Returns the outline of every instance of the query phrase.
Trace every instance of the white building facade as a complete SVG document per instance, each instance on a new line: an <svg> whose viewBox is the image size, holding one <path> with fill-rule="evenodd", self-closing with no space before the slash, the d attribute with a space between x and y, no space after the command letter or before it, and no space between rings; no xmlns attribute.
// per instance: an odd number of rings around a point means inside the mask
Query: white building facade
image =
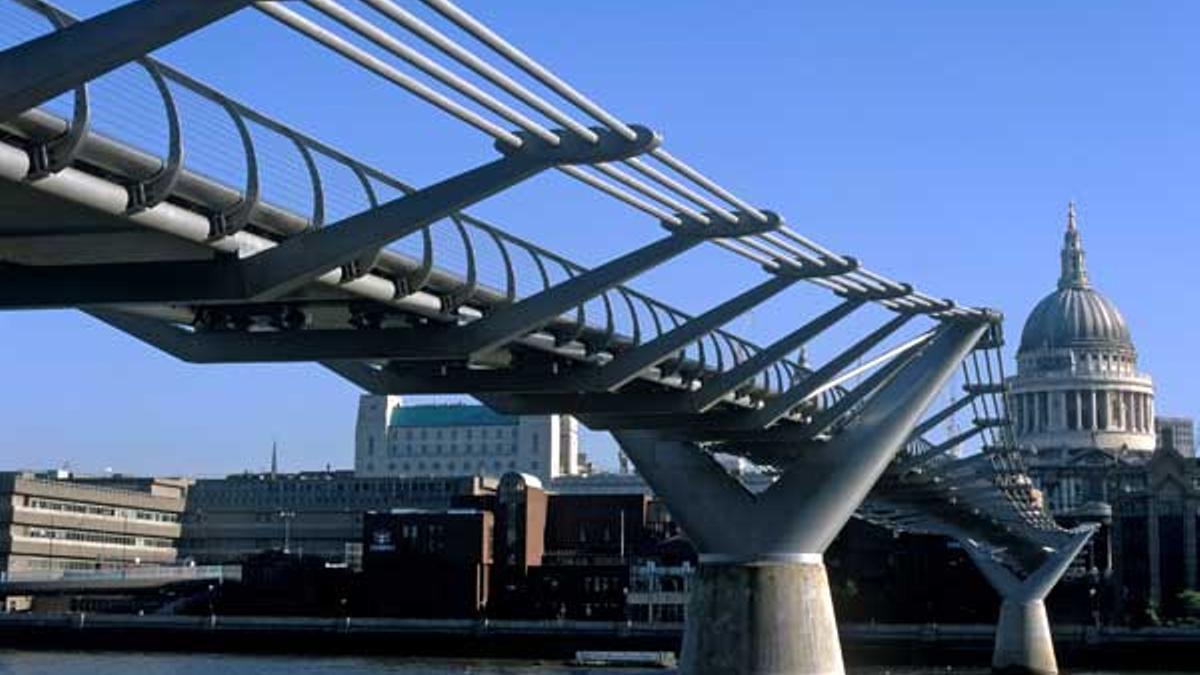
<svg viewBox="0 0 1200 675"><path fill-rule="evenodd" d="M501 415L482 405L406 405L400 396L363 395L360 400L356 433L355 474L366 477L393 476L426 476L499 475L512 470L527 473L546 481L565 475L576 475L581 471L577 421L573 417L558 415L530 416Z"/></svg>

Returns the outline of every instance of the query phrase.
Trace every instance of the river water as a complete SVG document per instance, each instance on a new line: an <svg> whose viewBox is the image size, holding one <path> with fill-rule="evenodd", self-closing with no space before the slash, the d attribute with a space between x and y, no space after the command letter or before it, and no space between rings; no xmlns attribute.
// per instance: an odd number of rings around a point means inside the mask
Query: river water
<svg viewBox="0 0 1200 675"><path fill-rule="evenodd" d="M358 675L599 675L663 675L669 671L660 670L576 668L559 664L524 662L503 662L403 659L399 658L264 656L206 654L84 652L23 651L0 650L0 675ZM988 669L881 668L850 669L850 675L984 675ZM1100 671L1075 671L1069 675L1116 675L1115 671L1105 674ZM1131 671L1124 671L1119 675L1136 675ZM1156 675L1172 675L1159 671Z"/></svg>

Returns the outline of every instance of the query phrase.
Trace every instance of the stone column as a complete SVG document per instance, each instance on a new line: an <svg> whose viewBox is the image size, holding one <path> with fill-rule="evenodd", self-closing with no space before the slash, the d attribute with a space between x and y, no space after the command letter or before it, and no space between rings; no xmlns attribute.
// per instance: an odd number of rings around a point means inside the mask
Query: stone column
<svg viewBox="0 0 1200 675"><path fill-rule="evenodd" d="M1109 539L1109 557L1111 573L1109 587L1112 593L1112 605L1114 616L1122 616L1125 610L1125 594L1126 586L1124 577L1125 569L1122 555L1125 535L1123 524L1124 511L1128 504L1128 500L1122 500L1119 493L1119 486L1117 486L1118 492L1109 502L1113 508L1112 521Z"/></svg>
<svg viewBox="0 0 1200 675"><path fill-rule="evenodd" d="M1054 675L1058 670L1051 630L1044 602L1045 598L1067 569L1094 531L1091 527L1074 532L1061 546L1047 554L1040 567L1023 579L1019 579L1016 575L973 541L968 541L965 548L977 566L1002 598L1001 609L997 624L992 664L993 672L1036 675Z"/></svg>
<svg viewBox="0 0 1200 675"><path fill-rule="evenodd" d="M1197 589L1197 564L1196 541L1196 520L1197 504L1195 500L1188 499L1183 502L1184 512L1182 517L1184 536L1185 584L1188 589Z"/></svg>
<svg viewBox="0 0 1200 675"><path fill-rule="evenodd" d="M1149 575L1149 600L1159 607L1161 603L1160 546L1159 535L1159 521L1156 501L1153 496L1147 496L1147 536Z"/></svg>

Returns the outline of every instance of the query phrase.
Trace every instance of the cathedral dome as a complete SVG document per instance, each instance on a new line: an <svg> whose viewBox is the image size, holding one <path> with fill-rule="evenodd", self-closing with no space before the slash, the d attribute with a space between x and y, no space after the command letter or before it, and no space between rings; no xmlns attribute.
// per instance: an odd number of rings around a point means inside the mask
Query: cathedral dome
<svg viewBox="0 0 1200 675"><path fill-rule="evenodd" d="M1020 352L1047 349L1080 348L1092 350L1118 351L1132 353L1134 348L1129 329L1122 315L1113 303L1090 286L1084 262L1084 255L1073 207L1069 211L1061 263L1062 267L1057 289L1037 304L1027 319L1022 332Z"/></svg>
<svg viewBox="0 0 1200 675"><path fill-rule="evenodd" d="M1137 371L1137 356L1126 321L1113 303L1091 287L1085 265L1085 258L1072 204L1068 210L1067 227L1061 254L1061 271L1056 290L1038 303L1025 322L1017 357L1017 374L1008 380L1017 444L1044 449L1096 449L1113 452L1138 451L1153 452L1156 446L1153 381L1150 376ZM1059 505L1063 508L1078 506L1076 494Z"/></svg>
<svg viewBox="0 0 1200 675"><path fill-rule="evenodd" d="M1038 303L1027 319L1021 335L1020 351L1063 348L1087 348L1132 351L1133 345L1130 332L1122 315L1112 302L1091 288L1067 288L1057 290Z"/></svg>

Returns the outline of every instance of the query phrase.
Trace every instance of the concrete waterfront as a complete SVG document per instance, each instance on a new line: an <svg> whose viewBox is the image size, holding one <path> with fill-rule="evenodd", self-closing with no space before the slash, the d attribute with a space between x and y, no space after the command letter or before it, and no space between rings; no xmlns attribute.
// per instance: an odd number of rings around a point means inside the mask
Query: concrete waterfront
<svg viewBox="0 0 1200 675"><path fill-rule="evenodd" d="M0 649L60 651L66 649L273 654L375 655L485 659L498 657L568 661L580 650L678 651L683 630L681 624L628 625L623 622L549 622L332 618L119 616L115 615L0 615ZM875 665L896 668L976 668L992 649L993 625L894 624L890 625L847 624L840 627L847 665L852 671ZM1200 638L1200 628L1103 629L1061 624L1054 629L1054 639L1064 663L1073 671L1099 668L1105 670L1188 670L1193 664L1194 645ZM1145 658L1150 649L1155 658Z"/></svg>

